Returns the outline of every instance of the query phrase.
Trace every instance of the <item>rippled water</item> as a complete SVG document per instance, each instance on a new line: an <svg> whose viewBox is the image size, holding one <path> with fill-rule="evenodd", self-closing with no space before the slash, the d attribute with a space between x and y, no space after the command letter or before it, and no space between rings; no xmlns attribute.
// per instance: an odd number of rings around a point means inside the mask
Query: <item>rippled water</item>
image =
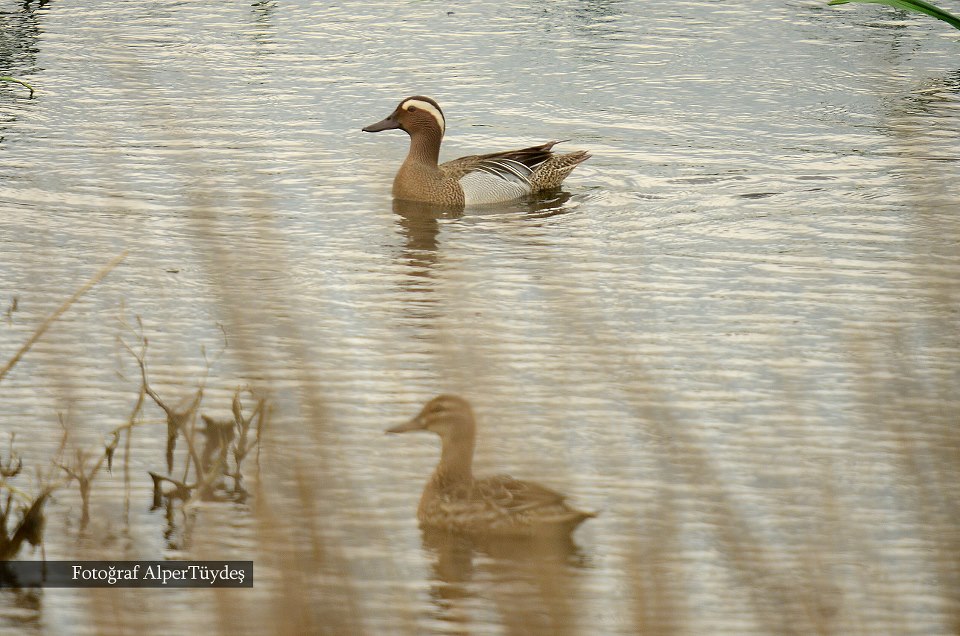
<svg viewBox="0 0 960 636"><path fill-rule="evenodd" d="M76 483L58 490L49 506L45 553L51 559L239 558L256 561L254 591L2 591L0 615L4 633L171 633L204 628L265 633L898 633L954 633L960 624L957 448L960 366L959 76L957 33L938 21L871 6L832 8L813 1L747 5L709 2L399 3L387 4L124 2L0 2L0 72L27 80L38 90L33 100L16 84L0 84L0 359L4 364L47 316L110 259L127 249L125 261L64 314L0 383L0 438L13 431L26 468L15 484L35 493L37 468L52 475L64 427L71 431L61 460L102 454L105 434L128 419L138 397L139 369L118 339L135 344L135 316L143 320L151 384L170 403L189 398L207 373L203 412L229 412L234 387L248 385L271 396L274 410L259 458L246 461L247 501L194 504L168 518L151 507L150 471L164 473L164 413L148 401L131 448L93 482L90 523L83 527ZM414 515L420 491L438 455L436 439L381 434L440 391L470 397L481 420L476 469L544 481L600 515L577 530L575 545L538 550L421 537ZM574 172L558 198L454 214L391 203L388 188L408 145L402 133L361 134L411 93L434 96L448 117L444 158L563 139L594 156Z"/></svg>

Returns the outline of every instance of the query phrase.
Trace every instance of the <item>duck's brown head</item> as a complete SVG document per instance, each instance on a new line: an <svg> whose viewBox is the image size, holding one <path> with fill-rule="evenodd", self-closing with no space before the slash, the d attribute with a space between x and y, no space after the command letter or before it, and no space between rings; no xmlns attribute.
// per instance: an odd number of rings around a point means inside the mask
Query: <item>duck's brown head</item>
<svg viewBox="0 0 960 636"><path fill-rule="evenodd" d="M473 412L468 402L461 397L445 394L434 398L427 403L415 417L403 424L388 429L386 433L399 433L424 430L434 432L444 440L464 438L472 439L475 433L475 424Z"/></svg>
<svg viewBox="0 0 960 636"><path fill-rule="evenodd" d="M378 132L386 130L400 129L410 134L420 131L431 131L438 132L441 138L445 131L445 119L441 108L433 99L423 96L413 96L404 99L388 117L374 124L365 127L361 130L368 132Z"/></svg>

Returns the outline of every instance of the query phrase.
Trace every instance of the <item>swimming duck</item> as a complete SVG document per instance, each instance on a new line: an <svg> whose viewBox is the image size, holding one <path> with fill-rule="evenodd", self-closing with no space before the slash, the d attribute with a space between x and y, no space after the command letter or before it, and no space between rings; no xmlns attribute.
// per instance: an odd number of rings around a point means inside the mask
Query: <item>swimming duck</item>
<svg viewBox="0 0 960 636"><path fill-rule="evenodd" d="M440 436L442 444L441 459L423 492L417 514L421 527L472 534L526 537L534 537L546 534L569 534L582 522L596 514L575 509L565 503L565 496L540 484L518 480L508 476L496 476L479 479L473 478L472 467L476 428L473 412L466 399L451 395L441 395L428 402L416 416L404 424L388 429L386 433L402 433L412 431L431 431Z"/></svg>
<svg viewBox="0 0 960 636"><path fill-rule="evenodd" d="M585 151L576 151L566 154L553 154L552 149L558 141L516 150L464 157L438 165L440 145L445 131L445 119L439 104L429 97L414 96L404 99L388 117L361 130L368 133L400 128L410 136L410 149L394 180L393 195L397 199L457 206L498 203L515 200L539 192L557 188L575 167L591 156Z"/></svg>

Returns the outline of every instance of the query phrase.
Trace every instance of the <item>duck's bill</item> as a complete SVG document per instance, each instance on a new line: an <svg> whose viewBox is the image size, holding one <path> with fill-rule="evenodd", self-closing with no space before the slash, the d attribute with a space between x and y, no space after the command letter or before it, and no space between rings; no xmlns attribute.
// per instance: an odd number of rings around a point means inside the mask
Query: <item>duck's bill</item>
<svg viewBox="0 0 960 636"><path fill-rule="evenodd" d="M424 426L420 418L413 418L407 422L394 427L390 428L385 431L387 433L402 433L410 431L423 430Z"/></svg>
<svg viewBox="0 0 960 636"><path fill-rule="evenodd" d="M377 132L400 128L400 122L397 120L390 116L379 122L366 126L361 130L365 132Z"/></svg>

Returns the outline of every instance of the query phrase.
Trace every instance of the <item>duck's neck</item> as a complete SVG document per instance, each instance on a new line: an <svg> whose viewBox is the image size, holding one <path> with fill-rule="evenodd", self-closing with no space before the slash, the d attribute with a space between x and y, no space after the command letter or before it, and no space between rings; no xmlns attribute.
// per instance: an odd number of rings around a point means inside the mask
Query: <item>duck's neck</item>
<svg viewBox="0 0 960 636"><path fill-rule="evenodd" d="M473 479L472 470L472 462L474 450L474 439L470 437L444 439L443 444L441 458L432 478L433 484L437 487L444 488L472 483Z"/></svg>
<svg viewBox="0 0 960 636"><path fill-rule="evenodd" d="M416 131L410 138L410 147L406 162L409 163L413 162L433 167L438 166L439 153L442 137L442 135L438 129L429 128Z"/></svg>

